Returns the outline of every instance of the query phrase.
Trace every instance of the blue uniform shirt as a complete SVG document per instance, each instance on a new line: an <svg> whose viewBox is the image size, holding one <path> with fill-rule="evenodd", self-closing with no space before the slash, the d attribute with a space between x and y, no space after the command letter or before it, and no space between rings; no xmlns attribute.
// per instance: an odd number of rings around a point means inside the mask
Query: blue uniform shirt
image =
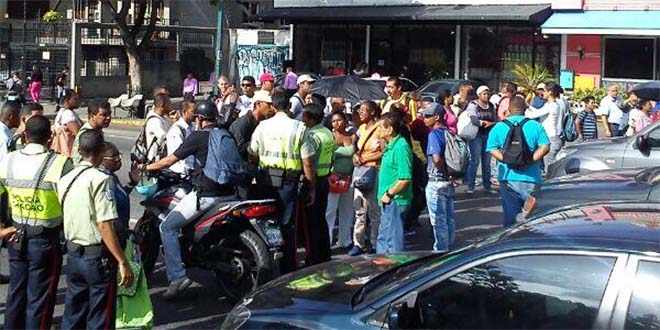
<svg viewBox="0 0 660 330"><path fill-rule="evenodd" d="M445 136L445 128L438 128L431 131L428 136L427 151L426 153L428 157L427 164L427 171L429 180L446 180L445 172L437 168L433 162L433 155L439 155L444 157L446 143Z"/></svg>
<svg viewBox="0 0 660 330"><path fill-rule="evenodd" d="M541 162L537 161L526 168L522 170L511 169L507 164L498 162L498 181L528 182L533 183L542 183L541 166ZM537 121L529 120L523 127L523 131L527 144L533 153L540 145L550 145L548 137L543 128ZM491 153L494 150L503 150L507 135L509 131L509 127L504 122L499 122L493 128L490 133L488 138L486 150ZM520 123L525 117L521 115L514 115L506 118L513 123Z"/></svg>

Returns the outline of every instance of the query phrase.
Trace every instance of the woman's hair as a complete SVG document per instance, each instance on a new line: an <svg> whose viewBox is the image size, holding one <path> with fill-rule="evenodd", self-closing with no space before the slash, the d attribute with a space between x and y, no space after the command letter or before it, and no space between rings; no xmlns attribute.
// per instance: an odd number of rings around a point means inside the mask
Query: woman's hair
<svg viewBox="0 0 660 330"><path fill-rule="evenodd" d="M561 87L555 83L553 82L549 82L547 83L546 84L546 89L554 98L558 98L561 92Z"/></svg>
<svg viewBox="0 0 660 330"><path fill-rule="evenodd" d="M340 110L339 111L335 111L331 114L331 118L335 116L339 116L340 118L346 122L348 122L348 119L345 113Z"/></svg>
<svg viewBox="0 0 660 330"><path fill-rule="evenodd" d="M362 101L361 105L365 106L367 108L368 112L372 114L374 118L379 118L381 114L381 109L379 105L375 102L370 100L366 101Z"/></svg>
<svg viewBox="0 0 660 330"><path fill-rule="evenodd" d="M406 139L410 144L410 131L407 126L404 119L404 113L397 111L390 111L382 116L383 124L387 127L391 127L396 135L400 135Z"/></svg>
<svg viewBox="0 0 660 330"><path fill-rule="evenodd" d="M448 89L444 89L446 90L441 90L438 95L437 103L445 105L444 104L445 100L450 97L454 98L450 90Z"/></svg>
<svg viewBox="0 0 660 330"><path fill-rule="evenodd" d="M639 109L642 109L647 103L651 103L651 100L649 99L641 99L639 102L639 106L638 104Z"/></svg>

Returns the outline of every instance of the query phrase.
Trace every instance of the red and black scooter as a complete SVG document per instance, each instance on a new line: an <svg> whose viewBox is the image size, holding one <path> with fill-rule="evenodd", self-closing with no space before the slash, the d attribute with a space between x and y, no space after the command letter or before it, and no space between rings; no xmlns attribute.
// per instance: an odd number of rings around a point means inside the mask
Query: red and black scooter
<svg viewBox="0 0 660 330"><path fill-rule="evenodd" d="M280 213L275 200L250 200L220 203L200 215L183 228L179 238L182 251L182 258L187 268L196 267L213 271L220 287L224 292L225 296L233 300L238 300L258 286L275 277L279 273L278 261L282 255L281 250L283 242L279 224ZM159 226L161 222L180 200L181 192L188 193L192 188L190 181L171 171L162 171L155 174L158 184L158 191L152 196L140 203L145 207L144 213L135 226L134 231L140 247L145 271L148 276L153 271L155 263L161 250L161 240Z"/></svg>

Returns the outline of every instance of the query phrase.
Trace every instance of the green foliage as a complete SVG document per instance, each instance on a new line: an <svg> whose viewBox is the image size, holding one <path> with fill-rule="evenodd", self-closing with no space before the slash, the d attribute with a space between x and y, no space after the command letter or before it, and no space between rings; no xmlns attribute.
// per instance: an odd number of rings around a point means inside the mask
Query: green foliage
<svg viewBox="0 0 660 330"><path fill-rule="evenodd" d="M44 14L42 18L43 21L47 23L56 23L64 19L64 16L60 13L56 11L52 10L50 10Z"/></svg>
<svg viewBox="0 0 660 330"><path fill-rule="evenodd" d="M571 95L571 100L575 102L579 102L583 99L588 96L593 96L598 103L602 98L606 97L607 92L605 88L591 88L589 89L578 89L574 90L572 96Z"/></svg>
<svg viewBox="0 0 660 330"><path fill-rule="evenodd" d="M450 75L449 70L449 66L443 53L439 56L435 57L428 63L426 72L425 72L427 80L431 80L444 79L449 78Z"/></svg>
<svg viewBox="0 0 660 330"><path fill-rule="evenodd" d="M529 64L521 64L519 65L515 65L512 72L514 76L514 81L518 86L523 88L523 94L526 96L531 96L535 93L536 87L539 83L544 83L553 80L553 76L546 68L534 67Z"/></svg>

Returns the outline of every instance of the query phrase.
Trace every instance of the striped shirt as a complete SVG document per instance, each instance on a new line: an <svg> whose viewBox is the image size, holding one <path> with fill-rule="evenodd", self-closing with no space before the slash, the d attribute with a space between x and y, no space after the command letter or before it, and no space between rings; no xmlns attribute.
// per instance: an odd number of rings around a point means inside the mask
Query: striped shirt
<svg viewBox="0 0 660 330"><path fill-rule="evenodd" d="M578 118L581 124L581 134L584 140L596 139L598 138L597 127L597 119L596 114L592 111L583 111L579 113Z"/></svg>

